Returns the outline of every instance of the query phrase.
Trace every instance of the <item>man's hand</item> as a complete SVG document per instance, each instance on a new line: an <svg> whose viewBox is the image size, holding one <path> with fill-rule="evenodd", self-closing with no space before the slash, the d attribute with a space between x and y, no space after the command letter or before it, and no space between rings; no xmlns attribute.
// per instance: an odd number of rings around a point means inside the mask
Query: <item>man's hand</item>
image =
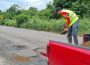
<svg viewBox="0 0 90 65"><path fill-rule="evenodd" d="M68 31L68 28L65 28L64 31Z"/></svg>
<svg viewBox="0 0 90 65"><path fill-rule="evenodd" d="M66 34L68 30L68 28L65 28L64 31L61 32L61 34Z"/></svg>

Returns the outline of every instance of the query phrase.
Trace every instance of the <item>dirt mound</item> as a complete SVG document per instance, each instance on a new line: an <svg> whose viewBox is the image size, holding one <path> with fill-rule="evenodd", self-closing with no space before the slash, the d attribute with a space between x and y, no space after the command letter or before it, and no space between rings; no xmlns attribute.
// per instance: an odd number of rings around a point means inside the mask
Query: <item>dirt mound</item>
<svg viewBox="0 0 90 65"><path fill-rule="evenodd" d="M89 41L87 42L86 42L82 44L81 45L81 46L90 47L90 41Z"/></svg>

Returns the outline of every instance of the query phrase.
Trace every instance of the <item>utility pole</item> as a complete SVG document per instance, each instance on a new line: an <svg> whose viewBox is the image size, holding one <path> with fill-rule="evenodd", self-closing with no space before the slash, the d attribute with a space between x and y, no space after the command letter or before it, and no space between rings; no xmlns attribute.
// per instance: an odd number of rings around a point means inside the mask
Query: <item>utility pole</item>
<svg viewBox="0 0 90 65"><path fill-rule="evenodd" d="M51 6L53 6L54 0L51 0Z"/></svg>

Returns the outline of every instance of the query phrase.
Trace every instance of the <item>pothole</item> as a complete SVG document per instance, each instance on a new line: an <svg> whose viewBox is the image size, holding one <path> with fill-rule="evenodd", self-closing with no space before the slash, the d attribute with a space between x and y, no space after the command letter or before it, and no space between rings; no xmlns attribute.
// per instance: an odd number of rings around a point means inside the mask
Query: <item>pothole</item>
<svg viewBox="0 0 90 65"><path fill-rule="evenodd" d="M28 47L23 45L15 45L11 47L14 48L16 50L21 50L28 49Z"/></svg>
<svg viewBox="0 0 90 65"><path fill-rule="evenodd" d="M15 61L22 62L29 62L33 60L29 57L19 56L15 56L14 59Z"/></svg>

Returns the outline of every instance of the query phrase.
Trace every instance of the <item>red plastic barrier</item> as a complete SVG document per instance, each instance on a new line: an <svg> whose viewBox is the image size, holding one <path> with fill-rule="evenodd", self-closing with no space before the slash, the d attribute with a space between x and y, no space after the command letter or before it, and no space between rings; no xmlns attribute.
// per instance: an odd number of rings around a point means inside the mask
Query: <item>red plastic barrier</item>
<svg viewBox="0 0 90 65"><path fill-rule="evenodd" d="M49 49L48 55L49 65L90 65L90 50L89 49L81 48L74 46L73 46L66 44L58 42L50 41L48 45Z"/></svg>

